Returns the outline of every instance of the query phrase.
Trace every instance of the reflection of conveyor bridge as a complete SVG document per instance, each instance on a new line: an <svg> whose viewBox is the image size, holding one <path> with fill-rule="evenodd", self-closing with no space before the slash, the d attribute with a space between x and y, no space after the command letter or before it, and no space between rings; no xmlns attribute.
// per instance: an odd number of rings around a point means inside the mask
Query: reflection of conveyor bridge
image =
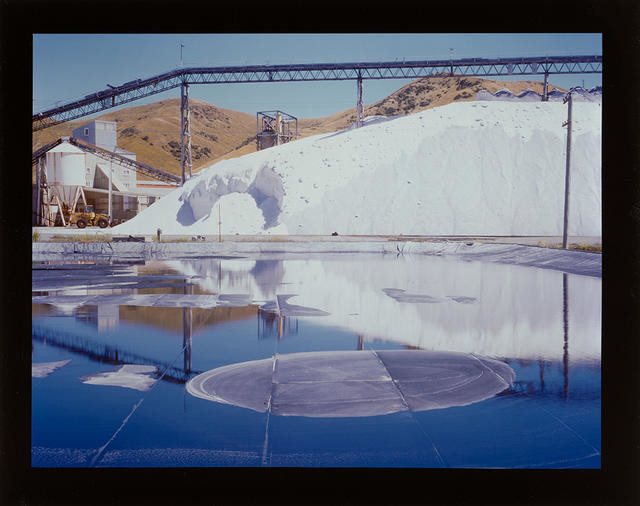
<svg viewBox="0 0 640 506"><path fill-rule="evenodd" d="M37 162L37 160L41 158L50 150L65 141L77 147L86 153L91 153L107 161L115 163L123 167L133 170L142 175L150 177L164 182L175 183L180 181L180 177L160 170L140 162L117 154L85 142L80 141L72 137L63 137L43 147L32 153L32 164Z"/></svg>
<svg viewBox="0 0 640 506"><path fill-rule="evenodd" d="M174 367L171 363L146 357L121 349L116 346L109 345L93 341L84 337L62 330L43 327L32 325L32 338L41 342L55 346L72 352L82 354L95 361L117 365L133 364L140 365L151 365L157 367L162 375L161 379L184 384L194 375L199 374L201 371L190 371L190 364L185 363L185 368Z"/></svg>

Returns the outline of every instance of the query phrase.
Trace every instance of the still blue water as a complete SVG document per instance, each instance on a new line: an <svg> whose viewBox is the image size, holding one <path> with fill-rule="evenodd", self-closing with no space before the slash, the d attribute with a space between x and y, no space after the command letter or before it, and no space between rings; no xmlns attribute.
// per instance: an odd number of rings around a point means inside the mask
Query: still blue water
<svg viewBox="0 0 640 506"><path fill-rule="evenodd" d="M212 308L150 307L122 304L33 304L33 371L44 364L59 363L54 369L32 377L31 460L34 467L288 466L377 467L600 468L600 278L564 274L557 271L475 262L458 262L436 257L396 258L388 255L341 255L301 259L293 257L203 259L110 266L94 276L66 268L44 271L34 264L33 295L192 294L246 294L252 303ZM515 383L495 396L469 405L419 411L407 410L384 415L325 418L276 415L194 397L187 392L184 383L197 374L223 366L301 351L416 349L471 353L504 361L515 371ZM100 374L119 371L125 365L154 366L145 388L99 383ZM277 316L257 309L280 294L295 294L290 303L325 311L327 316ZM405 301L388 293L414 294ZM432 303L418 303L418 296L427 296Z"/></svg>

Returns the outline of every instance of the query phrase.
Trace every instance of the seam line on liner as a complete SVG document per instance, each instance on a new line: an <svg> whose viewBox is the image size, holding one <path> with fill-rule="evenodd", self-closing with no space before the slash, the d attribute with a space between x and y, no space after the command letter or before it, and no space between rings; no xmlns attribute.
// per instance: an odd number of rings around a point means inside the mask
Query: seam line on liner
<svg viewBox="0 0 640 506"><path fill-rule="evenodd" d="M275 387L275 381L274 381L277 369L278 361L278 345L279 339L276 338L274 346L273 363L271 381L271 387L267 404L267 415L265 427L265 435L261 463L262 467L267 465L267 456L269 441L269 430L271 411L272 400ZM277 294L276 296L276 302L277 300Z"/></svg>
<svg viewBox="0 0 640 506"><path fill-rule="evenodd" d="M392 377L386 366L374 349L369 347L370 350L383 367L391 379L391 383L393 384L408 412L423 434L429 441L438 461L442 467L449 467L442 455L440 453L432 437L424 428L420 422L419 422L410 408L401 390Z"/></svg>
<svg viewBox="0 0 640 506"><path fill-rule="evenodd" d="M566 459L548 462L541 463L534 466L528 465L522 465L510 466L510 468L518 469L529 468L537 468L554 465L565 463L573 463L575 467L579 461L583 461L589 458L600 455L600 452L596 452L585 456L573 459Z"/></svg>
<svg viewBox="0 0 640 506"><path fill-rule="evenodd" d="M345 379L343 380L312 380L290 381L278 381L277 384L284 385L314 384L325 383L356 383L360 382L373 383L387 383L393 380L389 379L379 379L375 380L359 379Z"/></svg>
<svg viewBox="0 0 640 506"><path fill-rule="evenodd" d="M90 463L89 467L94 467L98 461L102 458L104 452L109 445L117 436L137 409L142 403L147 395L153 390L158 383L166 374L168 370L184 352L187 345L185 344L181 349L177 356L172 360L154 384L149 390L145 396L141 397L139 401L134 405L132 410L125 418L120 426L106 443L101 447L100 447Z"/></svg>
<svg viewBox="0 0 640 506"><path fill-rule="evenodd" d="M267 455L269 443L269 429L273 395L275 382L273 380L277 366L277 353L274 354L272 373L271 389L269 394L269 398L267 404L267 415L265 427L265 435L264 439L262 456L261 465L266 467L267 463Z"/></svg>
<svg viewBox="0 0 640 506"><path fill-rule="evenodd" d="M481 367L489 371L498 378L501 382L505 384L505 388L509 388L511 386L510 383L505 380L502 376L497 373L489 366L480 360L475 354L471 353L470 355L476 360L480 363Z"/></svg>
<svg viewBox="0 0 640 506"><path fill-rule="evenodd" d="M592 449L596 453L594 454L600 455L600 451L591 444L567 424L555 415L542 406L539 406L542 410L549 414L552 417L559 423L581 440L586 445Z"/></svg>
<svg viewBox="0 0 640 506"><path fill-rule="evenodd" d="M99 448L96 454L93 458L90 464L90 467L94 467L96 463L102 456L104 451L111 442L116 438L119 433L124 427L133 414L141 404L145 398L143 396L133 407L129 414L125 418L118 429L114 433L111 437L103 446Z"/></svg>

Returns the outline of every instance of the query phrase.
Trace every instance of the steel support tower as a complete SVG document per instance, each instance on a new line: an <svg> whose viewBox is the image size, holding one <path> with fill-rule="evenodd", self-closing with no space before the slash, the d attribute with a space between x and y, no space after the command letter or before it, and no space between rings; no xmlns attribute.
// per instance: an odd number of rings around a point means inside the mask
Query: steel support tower
<svg viewBox="0 0 640 506"><path fill-rule="evenodd" d="M602 55L583 55L579 56L552 56L517 58L487 59L476 58L453 60L307 64L242 66L230 67L204 67L182 68L144 79L139 79L90 94L81 99L32 115L32 130L37 131L47 127L115 107L155 94L188 84L221 84L259 82L324 81L370 79L414 79L428 77L472 76L487 77L538 75L545 76L545 81L551 74L583 74L602 73Z"/></svg>
<svg viewBox="0 0 640 506"><path fill-rule="evenodd" d="M183 185L186 179L185 172L185 167L188 167L189 179L192 175L191 139L190 128L190 113L188 93L189 86L185 81L181 86L181 185Z"/></svg>

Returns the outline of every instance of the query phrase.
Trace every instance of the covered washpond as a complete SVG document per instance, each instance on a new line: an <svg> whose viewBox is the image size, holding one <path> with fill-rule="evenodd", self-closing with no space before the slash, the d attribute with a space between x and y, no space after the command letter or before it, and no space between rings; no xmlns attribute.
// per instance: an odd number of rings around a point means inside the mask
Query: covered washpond
<svg viewBox="0 0 640 506"><path fill-rule="evenodd" d="M345 253L240 253L196 258L131 260L72 255L48 260L34 256L32 283L32 391L31 464L35 467L255 467L600 468L601 443L601 276L597 269L542 268L487 256ZM600 254L580 254L572 265L600 263ZM545 248L531 248L538 257Z"/></svg>

